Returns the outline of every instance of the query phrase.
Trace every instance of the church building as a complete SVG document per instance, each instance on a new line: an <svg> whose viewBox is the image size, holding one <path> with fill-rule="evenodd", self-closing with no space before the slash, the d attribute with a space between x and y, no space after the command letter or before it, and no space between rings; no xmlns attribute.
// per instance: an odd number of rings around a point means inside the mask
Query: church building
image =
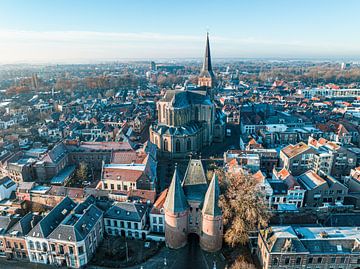
<svg viewBox="0 0 360 269"><path fill-rule="evenodd" d="M150 141L158 147L158 152L161 157L174 158L183 158L200 151L203 147L211 145L214 142L222 142L225 136L225 121L221 112L216 110L213 100L213 88L215 81L215 76L212 69L210 52L209 39L207 34L205 56L203 65L198 82L199 87L193 90L182 89L168 90L163 98L157 102L158 121L150 126Z"/></svg>

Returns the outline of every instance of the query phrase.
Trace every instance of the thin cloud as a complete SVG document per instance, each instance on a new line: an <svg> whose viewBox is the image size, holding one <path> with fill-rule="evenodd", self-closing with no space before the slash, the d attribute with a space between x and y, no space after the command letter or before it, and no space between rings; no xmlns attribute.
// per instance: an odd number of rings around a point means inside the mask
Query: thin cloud
<svg viewBox="0 0 360 269"><path fill-rule="evenodd" d="M100 32L90 31L34 31L0 30L0 58L3 62L36 61L44 62L61 61L77 61L128 58L160 58L201 57L204 46L204 36L151 33L147 32L139 33ZM325 41L286 40L274 39L265 39L254 37L228 37L211 35L212 48L214 57L258 57L267 56L278 57L291 56L340 55L359 55L360 44L347 44Z"/></svg>

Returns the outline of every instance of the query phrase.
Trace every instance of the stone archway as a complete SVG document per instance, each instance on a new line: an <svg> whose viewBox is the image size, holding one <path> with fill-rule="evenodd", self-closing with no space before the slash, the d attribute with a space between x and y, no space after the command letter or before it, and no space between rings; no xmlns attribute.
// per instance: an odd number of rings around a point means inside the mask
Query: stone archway
<svg viewBox="0 0 360 269"><path fill-rule="evenodd" d="M199 245L200 240L200 236L196 233L189 233L187 238L188 242L188 244L193 245Z"/></svg>

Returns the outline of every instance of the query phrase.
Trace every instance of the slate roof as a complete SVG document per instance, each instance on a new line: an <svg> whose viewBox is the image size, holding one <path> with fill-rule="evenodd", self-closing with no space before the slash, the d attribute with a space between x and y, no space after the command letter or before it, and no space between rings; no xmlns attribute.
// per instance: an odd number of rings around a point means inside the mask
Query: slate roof
<svg viewBox="0 0 360 269"><path fill-rule="evenodd" d="M4 178L0 179L0 186L4 186L7 190L8 189L12 186L16 184L12 179L6 176L7 177L2 177Z"/></svg>
<svg viewBox="0 0 360 269"><path fill-rule="evenodd" d="M148 209L148 206L144 204L137 203L123 202L115 202L112 207L108 209L104 215L104 218L108 218L121 220L130 221L140 222L146 213Z"/></svg>
<svg viewBox="0 0 360 269"><path fill-rule="evenodd" d="M303 252L307 252L307 250L302 243L298 238L294 230L291 226L275 226L261 232L266 242L269 252L285 252L289 253Z"/></svg>
<svg viewBox="0 0 360 269"><path fill-rule="evenodd" d="M172 213L177 213L185 211L188 207L188 203L181 185L181 180L179 174L178 169L176 166L173 176L172 181L169 187L166 199L164 205L164 209Z"/></svg>
<svg viewBox="0 0 360 269"><path fill-rule="evenodd" d="M202 126L202 123L195 121L191 121L183 125L175 127L173 126L162 125L162 124L157 125L153 125L153 129L160 134L165 134L181 136L187 136L192 135L198 133Z"/></svg>
<svg viewBox="0 0 360 269"><path fill-rule="evenodd" d="M286 184L282 181L269 181L269 183L272 189L274 194L277 195L287 195L288 188Z"/></svg>
<svg viewBox="0 0 360 269"><path fill-rule="evenodd" d="M220 191L218 183L218 178L216 174L214 173L213 177L206 193L202 209L202 213L207 215L214 216L221 216L222 214L221 210L218 205L219 195L220 195Z"/></svg>
<svg viewBox="0 0 360 269"><path fill-rule="evenodd" d="M184 191L186 196L189 200L192 200L203 201L206 192L208 188L207 181L203 165L201 161L202 160L191 159L189 162L187 169L185 173L183 184Z"/></svg>
<svg viewBox="0 0 360 269"><path fill-rule="evenodd" d="M42 216L34 214L31 212L30 212L23 217L13 226L6 232L9 234L10 234L14 232L17 232L17 236L23 236L27 235L30 231L42 218Z"/></svg>
<svg viewBox="0 0 360 269"><path fill-rule="evenodd" d="M202 77L204 76L213 78L214 76L214 74L212 69L211 58L210 47L209 36L207 32L206 43L206 47L205 52L203 66L200 75Z"/></svg>
<svg viewBox="0 0 360 269"><path fill-rule="evenodd" d="M102 215L102 211L92 204L91 204L79 215L74 213L69 215L47 238L65 241L75 242L84 240L90 232L94 227L97 222Z"/></svg>
<svg viewBox="0 0 360 269"><path fill-rule="evenodd" d="M18 216L12 215L9 215L5 216L0 216L0 235L3 234L4 234L16 223L20 220L20 217Z"/></svg>
<svg viewBox="0 0 360 269"><path fill-rule="evenodd" d="M185 90L167 90L162 100L163 101L167 102L171 102L173 108L177 109L178 108L182 108L195 104L212 105L212 103L209 97L209 96L202 94L198 92Z"/></svg>
<svg viewBox="0 0 360 269"><path fill-rule="evenodd" d="M68 197L65 197L62 201L47 214L29 233L28 235L33 237L44 238L45 238L56 229L56 228L76 206L76 203Z"/></svg>

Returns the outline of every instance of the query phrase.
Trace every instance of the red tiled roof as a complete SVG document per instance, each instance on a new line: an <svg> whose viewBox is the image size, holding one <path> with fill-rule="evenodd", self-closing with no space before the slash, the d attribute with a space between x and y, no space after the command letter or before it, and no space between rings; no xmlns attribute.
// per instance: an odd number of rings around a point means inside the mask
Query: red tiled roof
<svg viewBox="0 0 360 269"><path fill-rule="evenodd" d="M137 182L141 177L143 175L143 171L132 170L128 169L105 168L104 168L103 171L103 179L107 179L123 181Z"/></svg>

